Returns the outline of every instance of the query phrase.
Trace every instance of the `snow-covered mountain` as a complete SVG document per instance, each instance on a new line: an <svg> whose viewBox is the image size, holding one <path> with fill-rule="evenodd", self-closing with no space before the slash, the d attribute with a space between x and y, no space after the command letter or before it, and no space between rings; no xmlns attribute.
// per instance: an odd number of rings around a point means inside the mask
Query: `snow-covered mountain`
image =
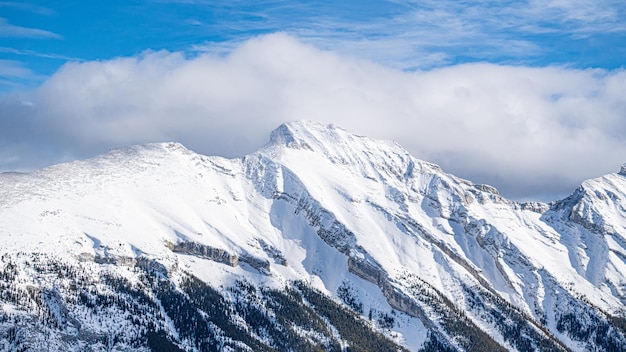
<svg viewBox="0 0 626 352"><path fill-rule="evenodd" d="M310 122L295 122L278 126L265 147L238 160L199 155L176 143L152 144L115 150L96 158L58 165L28 174L3 173L0 180L0 350L180 350L193 351L418 350L619 351L626 349L626 166L620 172L584 182L569 198L551 203L521 203L505 199L492 186L475 184L443 172L437 165L415 159L398 144L354 135L338 127Z"/></svg>

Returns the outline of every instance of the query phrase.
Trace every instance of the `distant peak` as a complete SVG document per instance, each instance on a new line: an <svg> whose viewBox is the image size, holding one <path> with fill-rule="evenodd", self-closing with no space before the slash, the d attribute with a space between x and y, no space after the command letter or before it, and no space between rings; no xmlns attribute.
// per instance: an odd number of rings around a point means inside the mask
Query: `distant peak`
<svg viewBox="0 0 626 352"><path fill-rule="evenodd" d="M282 124L271 133L270 140L270 145L274 145L285 146L294 149L298 149L315 150L314 146L319 146L330 140L335 141L345 138L349 135L344 129L340 128L335 125L306 120L294 121ZM338 132L345 136L339 137Z"/></svg>
<svg viewBox="0 0 626 352"><path fill-rule="evenodd" d="M311 147L303 140L297 137L294 132L293 127L291 129L289 124L282 124L272 132L270 138L270 145L276 145L285 146L289 148L300 149L311 149Z"/></svg>
<svg viewBox="0 0 626 352"><path fill-rule="evenodd" d="M621 169L619 173L621 175L626 176L626 163L624 163L621 167Z"/></svg>
<svg viewBox="0 0 626 352"><path fill-rule="evenodd" d="M311 120L298 120L284 123L280 126L286 126L289 128L299 130L316 130L320 131L327 130L335 130L333 129L345 130L333 124L329 124Z"/></svg>
<svg viewBox="0 0 626 352"><path fill-rule="evenodd" d="M363 136L351 133L344 129L335 125L309 121L297 121L283 124L273 131L269 142L262 151L274 157L286 152L305 153L312 152L343 168L350 167L353 172L370 179L401 180L411 178L413 174L434 173L442 173L441 169L436 165L413 158L408 151L395 142L383 140L376 140ZM496 189L490 188L494 194Z"/></svg>
<svg viewBox="0 0 626 352"><path fill-rule="evenodd" d="M177 142L167 142L165 143L160 143L161 146L170 151L179 151L186 152L190 151L182 144Z"/></svg>
<svg viewBox="0 0 626 352"><path fill-rule="evenodd" d="M296 121L293 121L282 124L272 132L272 135L281 135L287 137L294 138L294 135L299 134L299 135L306 134L323 133L327 133L333 131L341 131L346 132L345 130L333 124L327 124L319 122L308 120L300 120Z"/></svg>
<svg viewBox="0 0 626 352"><path fill-rule="evenodd" d="M288 124L281 124L280 126L271 132L270 139L271 144L287 144L292 143L296 140Z"/></svg>

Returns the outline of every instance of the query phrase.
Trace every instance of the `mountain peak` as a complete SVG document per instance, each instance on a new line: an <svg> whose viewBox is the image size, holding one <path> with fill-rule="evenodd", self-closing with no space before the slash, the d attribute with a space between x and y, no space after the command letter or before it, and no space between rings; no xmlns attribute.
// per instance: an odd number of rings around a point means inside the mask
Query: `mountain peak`
<svg viewBox="0 0 626 352"><path fill-rule="evenodd" d="M346 166L351 165L357 174L361 173L367 177L384 173L390 172L394 178L408 176L414 172L438 173L442 170L436 165L413 158L410 153L396 142L384 140L377 140L351 133L344 129L332 124L327 124L311 121L296 121L283 124L273 131L269 142L265 149L274 155L290 150L298 153L302 151L310 151L330 161L336 165Z"/></svg>
<svg viewBox="0 0 626 352"><path fill-rule="evenodd" d="M319 151L323 151L327 149L325 145L332 143L342 142L346 142L352 137L356 137L345 130L332 124L328 124L307 120L295 121L282 124L271 133L270 141L270 145L278 145L293 149L305 149Z"/></svg>
<svg viewBox="0 0 626 352"><path fill-rule="evenodd" d="M301 120L282 124L271 133L271 137L268 146L273 147L286 147L290 149L302 149L316 152L324 155L332 159L352 159L362 154L401 154L405 156L409 155L408 151L401 147L398 143L385 140L377 140L351 133L344 129L333 124L327 124L313 121Z"/></svg>
<svg viewBox="0 0 626 352"><path fill-rule="evenodd" d="M621 169L619 173L621 175L626 176L626 163L624 163L621 167Z"/></svg>
<svg viewBox="0 0 626 352"><path fill-rule="evenodd" d="M300 139L298 137L295 129L293 128L294 124L282 124L277 128L271 132L269 145L275 146L276 145L299 149L301 147L306 144Z"/></svg>

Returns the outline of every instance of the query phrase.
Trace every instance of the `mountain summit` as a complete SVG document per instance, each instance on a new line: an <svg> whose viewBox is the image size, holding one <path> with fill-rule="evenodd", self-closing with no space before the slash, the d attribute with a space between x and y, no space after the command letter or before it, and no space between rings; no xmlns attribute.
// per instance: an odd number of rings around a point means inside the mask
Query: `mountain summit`
<svg viewBox="0 0 626 352"><path fill-rule="evenodd" d="M408 350L412 351L583 350L613 351L626 349L626 179L623 171L584 182L569 198L547 204L514 202L499 195L494 187L473 183L443 172L438 166L414 158L398 144L355 135L335 126L306 121L283 124L272 132L268 145L238 160L199 155L176 143L151 144L115 150L92 159L58 165L27 174L0 174L0 347L10 350L166 350L177 351Z"/></svg>

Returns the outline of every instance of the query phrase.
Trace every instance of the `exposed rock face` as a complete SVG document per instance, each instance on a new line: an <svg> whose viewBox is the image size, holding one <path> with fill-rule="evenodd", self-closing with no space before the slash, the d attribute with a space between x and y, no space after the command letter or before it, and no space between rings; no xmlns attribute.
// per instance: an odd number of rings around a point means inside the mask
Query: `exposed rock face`
<svg viewBox="0 0 626 352"><path fill-rule="evenodd" d="M117 265L140 268L149 272L156 272L167 276L168 268L156 259L141 256L133 257L117 255L109 255L105 256L99 255L95 255L88 253L81 253L76 258L80 262L93 262L99 264L106 264Z"/></svg>
<svg viewBox="0 0 626 352"><path fill-rule="evenodd" d="M254 256L249 254L244 254L246 255L241 255L239 258L239 262L242 262L248 264L260 272L266 274L266 275L270 273L270 263L268 260L260 258Z"/></svg>
<svg viewBox="0 0 626 352"><path fill-rule="evenodd" d="M535 202L522 202L524 203L520 203L520 209L533 211L533 212L542 214L550 209L549 205L545 203Z"/></svg>
<svg viewBox="0 0 626 352"><path fill-rule="evenodd" d="M418 318L426 325L430 327L435 326L414 299L412 299L401 291L394 287L389 281L388 274L377 263L373 263L363 258L357 258L351 255L348 260L348 268L351 273L376 285L380 288L390 305L395 309L414 317Z"/></svg>
<svg viewBox="0 0 626 352"><path fill-rule="evenodd" d="M237 266L239 262L238 256L231 254L224 250L194 242L189 241L187 242L180 242L175 244L170 242L166 242L167 247L175 253L182 253L197 256L217 262L226 264L233 267Z"/></svg>
<svg viewBox="0 0 626 352"><path fill-rule="evenodd" d="M258 242L261 247L265 253L273 259L274 259L275 263L285 266L287 266L288 262L284 255L280 250L275 247L268 244L263 240L261 239L257 239Z"/></svg>
<svg viewBox="0 0 626 352"><path fill-rule="evenodd" d="M166 275L168 271L165 265L154 259L142 257L141 255L140 257L136 258L135 262L135 266L144 270L148 272L157 272L163 275ZM176 269L175 267L172 269Z"/></svg>
<svg viewBox="0 0 626 352"><path fill-rule="evenodd" d="M621 175L626 176L626 163L622 165L621 168L620 172L618 173Z"/></svg>
<svg viewBox="0 0 626 352"><path fill-rule="evenodd" d="M383 293L391 306L396 309L409 315L420 319L425 325L430 327L434 327L434 325L430 318L426 315L423 309L418 305L414 299L412 299L400 290L387 283L382 286Z"/></svg>
<svg viewBox="0 0 626 352"><path fill-rule="evenodd" d="M494 187L490 185L485 184L476 185L478 186L476 187L481 191L489 193L496 195L499 195L499 191Z"/></svg>
<svg viewBox="0 0 626 352"><path fill-rule="evenodd" d="M263 274L269 275L270 271L270 263L267 259L259 258L251 254L244 254L240 256L228 253L227 251L198 243L190 241L175 243L170 242L166 242L167 247L175 253L182 253L195 256L202 258L211 260L220 263L226 264L232 267L237 267L240 262L248 264Z"/></svg>
<svg viewBox="0 0 626 352"><path fill-rule="evenodd" d="M350 272L360 277L381 287L387 282L388 278L388 274L376 263L374 263L363 258L357 258L354 256L350 256L348 260L348 268Z"/></svg>

